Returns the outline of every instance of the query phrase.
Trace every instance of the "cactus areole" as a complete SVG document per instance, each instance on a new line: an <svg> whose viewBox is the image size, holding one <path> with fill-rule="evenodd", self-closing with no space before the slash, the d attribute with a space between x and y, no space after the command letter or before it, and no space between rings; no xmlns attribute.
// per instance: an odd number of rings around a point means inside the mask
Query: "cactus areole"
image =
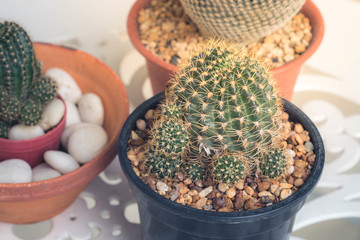
<svg viewBox="0 0 360 240"><path fill-rule="evenodd" d="M28 126L36 125L40 120L42 116L42 110L44 106L56 97L57 89L57 85L52 79L41 76L41 64L36 58L33 46L31 40L25 30L17 24L13 22L4 21L0 23L0 128L0 137L6 138L10 126L15 123L21 123Z"/></svg>
<svg viewBox="0 0 360 240"><path fill-rule="evenodd" d="M190 57L182 63L177 74L171 81L171 85L166 91L166 101L162 105L162 114L154 125L150 137L150 143L147 153L149 167L156 173L162 172L159 176L175 176L175 170L183 169L188 176L201 176L204 174L193 174L195 166L207 168L216 182L234 183L248 174L264 174L270 177L277 177L282 175L286 166L283 154L279 147L282 137L281 124L282 104L268 70L263 64L247 55L233 44L217 40L211 40L194 51ZM170 162L176 159L176 164ZM271 163L271 166L267 166L267 162ZM183 160L179 164L179 158ZM168 160L168 164L163 162ZM187 169L192 170L187 173ZM277 156L273 157L276 152ZM276 170L275 174L272 169Z"/></svg>

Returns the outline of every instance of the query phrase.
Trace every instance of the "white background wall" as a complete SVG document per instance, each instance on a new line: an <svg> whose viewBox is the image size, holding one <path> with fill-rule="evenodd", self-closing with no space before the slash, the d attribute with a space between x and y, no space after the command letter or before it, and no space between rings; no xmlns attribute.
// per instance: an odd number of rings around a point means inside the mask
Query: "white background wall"
<svg viewBox="0 0 360 240"><path fill-rule="evenodd" d="M128 41L125 41L126 35L126 19L130 8L136 0L33 0L0 0L0 20L12 20L17 22L23 26L31 36L34 41L39 41L57 43L78 48L87 52L99 58L105 62L116 71L118 71L119 62L125 51L129 48Z"/></svg>

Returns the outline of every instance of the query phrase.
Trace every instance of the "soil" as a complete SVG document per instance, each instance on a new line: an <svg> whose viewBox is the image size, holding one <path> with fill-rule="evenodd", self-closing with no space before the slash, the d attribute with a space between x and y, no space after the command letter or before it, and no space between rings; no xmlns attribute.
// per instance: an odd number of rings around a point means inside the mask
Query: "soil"
<svg viewBox="0 0 360 240"><path fill-rule="evenodd" d="M202 37L196 26L185 13L179 0L153 0L148 8L143 9L139 12L138 23L139 21L140 39L146 48L155 55L165 61L175 65L179 64L180 60L186 56L198 43L206 41L206 38ZM308 18L301 13L299 13L283 26L271 34L257 42L245 47L245 49L253 54L258 58L268 64L269 68L274 68L279 67L299 57L308 47L312 39L311 26Z"/></svg>

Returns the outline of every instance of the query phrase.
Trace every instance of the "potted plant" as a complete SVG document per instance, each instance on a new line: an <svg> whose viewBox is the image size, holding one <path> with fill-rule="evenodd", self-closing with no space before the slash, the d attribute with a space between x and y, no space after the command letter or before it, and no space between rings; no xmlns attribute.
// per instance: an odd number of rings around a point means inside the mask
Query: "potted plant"
<svg viewBox="0 0 360 240"><path fill-rule="evenodd" d="M306 0L291 0L263 1L252 2L246 1L237 1L237 2L226 0L217 1L191 0L180 0L185 11L203 34L206 36L220 37L238 42L244 45L257 41L284 25L288 21L298 13L304 4Z"/></svg>
<svg viewBox="0 0 360 240"><path fill-rule="evenodd" d="M1 98L0 105L0 142L1 146L0 153L0 161L11 158L19 158L27 161L32 168L44 159L42 157L45 151L58 149L60 145L60 140L61 134L65 127L65 105L63 101L62 116L60 122L56 122L50 129L44 129L45 134L27 139L16 140L8 139L9 128L17 124L24 126L35 126L40 124L43 114L43 109L52 101L57 97L57 85L55 81L50 78L41 75L41 63L37 60L32 43L26 32L17 23L4 21L0 25L0 45L1 49L0 54L1 61L0 76L0 94Z"/></svg>
<svg viewBox="0 0 360 240"><path fill-rule="evenodd" d="M238 51L235 47L223 42L213 41L201 47L185 60L166 91L155 96L141 105L129 116L120 134L118 144L118 153L121 165L138 202L143 235L144 239L289 239L296 213L303 205L318 181L324 164L324 147L318 130L303 112L289 102L277 95L273 81L262 64ZM301 162L307 169L299 170L299 158L305 159L298 150L305 148L296 146L295 141L290 143L285 141L290 138L289 124L306 130L314 148L309 150L308 163ZM141 133L146 143L141 145L136 134L137 120L146 118L150 109L155 109L155 119L148 123L150 127L148 135ZM183 197L184 201L180 201L180 195L185 185L188 189ZM288 113L290 122L284 118Z"/></svg>
<svg viewBox="0 0 360 240"><path fill-rule="evenodd" d="M302 66L315 52L321 43L324 33L324 23L321 15L318 9L311 0L307 0L300 11L310 20L310 22L312 29L312 39L307 49L299 57L288 63L282 66L271 69L272 74L277 81L277 83L281 96L288 100L291 99L296 81ZM170 78L178 69L176 65L164 61L148 50L141 42L140 35L138 17L141 10L150 6L151 0L140 0L135 2L128 16L127 28L130 39L136 49L145 57L147 68L153 91L155 94L165 90L166 84ZM262 3L267 1L258 1Z"/></svg>
<svg viewBox="0 0 360 240"><path fill-rule="evenodd" d="M75 201L78 196L97 175L107 167L116 155L117 150L116 147L117 138L123 123L128 115L129 111L129 104L127 94L124 86L115 72L103 62L88 54L80 50L48 43L33 43L35 53L38 59L42 64L43 73L52 68L59 68L67 72L76 82L82 93L94 93L100 97L104 108L104 118L103 127L107 134L108 140L105 146L97 153L95 157L75 170L54 178L38 181L23 183L0 183L0 221L10 223L21 224L37 222L49 219L62 212ZM3 142L0 142L0 149L4 151ZM47 145L47 143L42 143L42 146ZM3 139L4 142L9 140Z"/></svg>

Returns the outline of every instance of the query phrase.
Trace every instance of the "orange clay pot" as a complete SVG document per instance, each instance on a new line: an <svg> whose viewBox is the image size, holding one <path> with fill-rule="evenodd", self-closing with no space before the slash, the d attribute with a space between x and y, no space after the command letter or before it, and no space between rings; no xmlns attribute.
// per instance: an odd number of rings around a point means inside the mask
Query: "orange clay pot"
<svg viewBox="0 0 360 240"><path fill-rule="evenodd" d="M61 136L65 128L66 116L66 109L64 115L58 124L52 129L41 136L29 139L23 140L12 140L0 138L0 162L4 160L13 158L17 158L21 159L25 161L32 167L34 167L43 161L43 156L46 151L51 150L58 150L60 146L60 142ZM60 95L59 99L60 99L64 102Z"/></svg>
<svg viewBox="0 0 360 240"><path fill-rule="evenodd" d="M312 29L313 38L307 50L298 58L280 67L271 69L273 76L277 81L277 85L281 96L287 100L291 100L297 78L300 72L302 66L308 58L312 56L319 46L322 40L324 33L324 24L323 19L318 9L311 0L307 0L301 11L305 16L309 18ZM144 8L150 5L151 0L137 0L135 3L129 13L127 23L128 34L132 43L135 47L146 59L148 74L150 78L154 95L165 90L165 87L168 81L177 70L177 66L166 62L157 57L149 51L146 48L141 42L140 37L138 20L139 11Z"/></svg>
<svg viewBox="0 0 360 240"><path fill-rule="evenodd" d="M102 100L105 111L104 127L109 137L109 142L99 154L93 159L76 170L67 174L52 179L30 183L8 184L0 184L0 221L4 222L21 224L42 221L50 218L60 213L73 203L77 197L98 174L106 168L116 155L117 151L116 143L118 135L123 124L129 113L129 105L126 91L121 81L114 71L101 61L82 51L55 45L38 43L34 44L37 57L44 63L44 71L49 68L54 67L59 67L66 71L73 77L80 87L83 93L90 92L96 93Z"/></svg>

